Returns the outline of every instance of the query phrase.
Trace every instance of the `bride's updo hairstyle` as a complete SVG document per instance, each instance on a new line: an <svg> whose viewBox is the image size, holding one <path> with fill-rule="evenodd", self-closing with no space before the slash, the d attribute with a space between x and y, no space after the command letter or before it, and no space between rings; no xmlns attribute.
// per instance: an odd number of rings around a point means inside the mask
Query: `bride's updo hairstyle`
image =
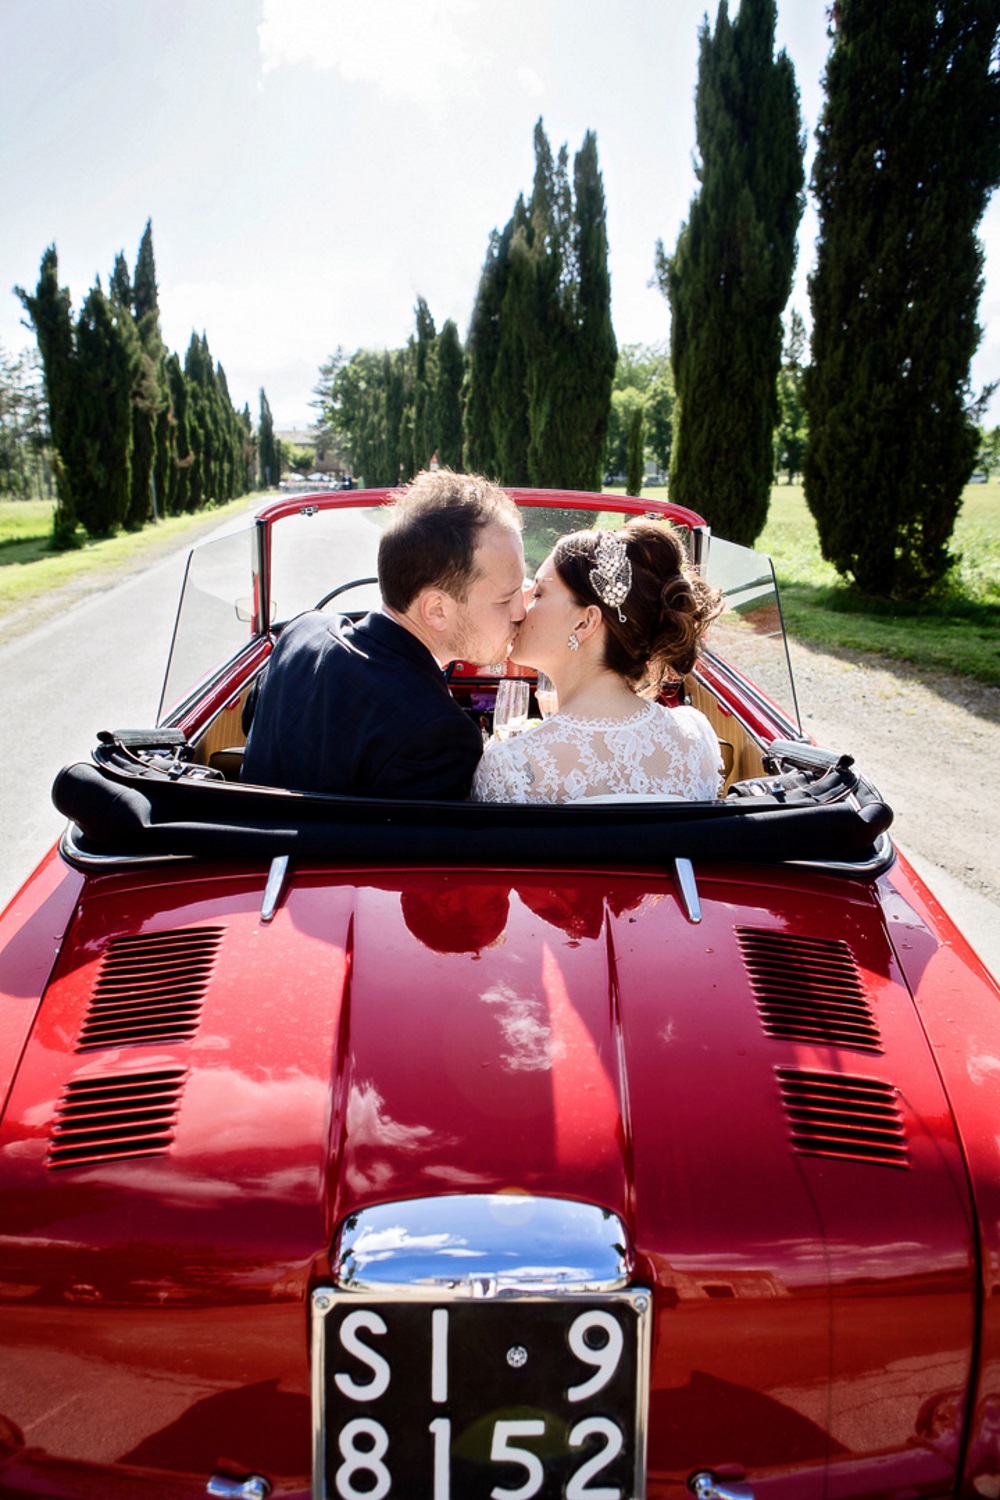
<svg viewBox="0 0 1000 1500"><path fill-rule="evenodd" d="M605 630L604 666L624 678L636 692L655 697L666 681L678 679L693 670L705 629L723 610L721 591L706 584L691 567L683 540L669 524L637 517L609 534L624 544L632 577L621 606L609 603L596 591L590 574L598 567L598 544L606 532L592 529L560 537L553 551L553 566L580 606L596 605L601 609Z"/></svg>

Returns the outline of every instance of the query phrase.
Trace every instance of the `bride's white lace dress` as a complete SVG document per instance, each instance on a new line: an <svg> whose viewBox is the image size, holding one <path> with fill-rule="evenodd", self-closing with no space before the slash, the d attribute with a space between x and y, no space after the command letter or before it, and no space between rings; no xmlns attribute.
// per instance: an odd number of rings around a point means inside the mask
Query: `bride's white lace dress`
<svg viewBox="0 0 1000 1500"><path fill-rule="evenodd" d="M583 797L642 794L709 800L718 797L721 767L718 739L710 722L700 711L688 706L669 708L647 701L628 720L582 719L562 712L505 743L493 739L486 747L473 781L472 798L479 801L520 803L572 801Z"/></svg>

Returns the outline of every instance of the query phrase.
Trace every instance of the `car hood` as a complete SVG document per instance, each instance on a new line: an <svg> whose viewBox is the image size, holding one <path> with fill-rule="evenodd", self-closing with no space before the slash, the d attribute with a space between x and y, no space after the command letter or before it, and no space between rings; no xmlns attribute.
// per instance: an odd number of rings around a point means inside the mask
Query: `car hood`
<svg viewBox="0 0 1000 1500"><path fill-rule="evenodd" d="M632 1278L657 1294L650 1418L650 1493L705 1463L799 1472L798 1496L816 1465L900 1462L905 1483L932 1485L954 1470L971 1367L974 1318L973 1214L949 1106L886 929L876 884L792 870L717 870L699 875L703 920L694 922L669 878L412 873L404 879L297 871L270 922L261 920L262 876L175 865L127 879L114 874L90 880L41 1006L7 1105L2 1161L6 1189L0 1280L20 1303L223 1309L292 1305L296 1320L275 1339L287 1387L309 1392L299 1321L308 1286L327 1273L338 1224L368 1205L447 1195L515 1193L586 1201L617 1214L627 1229Z"/></svg>

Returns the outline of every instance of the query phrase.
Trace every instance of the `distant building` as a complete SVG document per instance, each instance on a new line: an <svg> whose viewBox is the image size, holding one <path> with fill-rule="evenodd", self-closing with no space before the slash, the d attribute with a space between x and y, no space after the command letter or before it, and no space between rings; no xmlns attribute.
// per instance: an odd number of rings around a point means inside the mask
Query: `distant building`
<svg viewBox="0 0 1000 1500"><path fill-rule="evenodd" d="M338 444L330 445L330 434L322 428L308 428L275 429L275 438L287 447L306 448L315 454L308 473L316 473L328 476L332 479L342 480L349 469Z"/></svg>

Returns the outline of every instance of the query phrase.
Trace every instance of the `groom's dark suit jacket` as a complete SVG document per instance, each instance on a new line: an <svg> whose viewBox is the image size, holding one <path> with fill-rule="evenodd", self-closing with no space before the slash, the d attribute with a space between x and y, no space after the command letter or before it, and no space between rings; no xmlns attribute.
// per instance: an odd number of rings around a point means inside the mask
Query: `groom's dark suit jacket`
<svg viewBox="0 0 1000 1500"><path fill-rule="evenodd" d="M242 780L304 791L386 797L466 798L483 746L480 732L451 696L439 666L427 649L409 632L385 615L373 612L355 625L346 618L308 612L291 621L283 630L264 674L244 755Z"/></svg>

